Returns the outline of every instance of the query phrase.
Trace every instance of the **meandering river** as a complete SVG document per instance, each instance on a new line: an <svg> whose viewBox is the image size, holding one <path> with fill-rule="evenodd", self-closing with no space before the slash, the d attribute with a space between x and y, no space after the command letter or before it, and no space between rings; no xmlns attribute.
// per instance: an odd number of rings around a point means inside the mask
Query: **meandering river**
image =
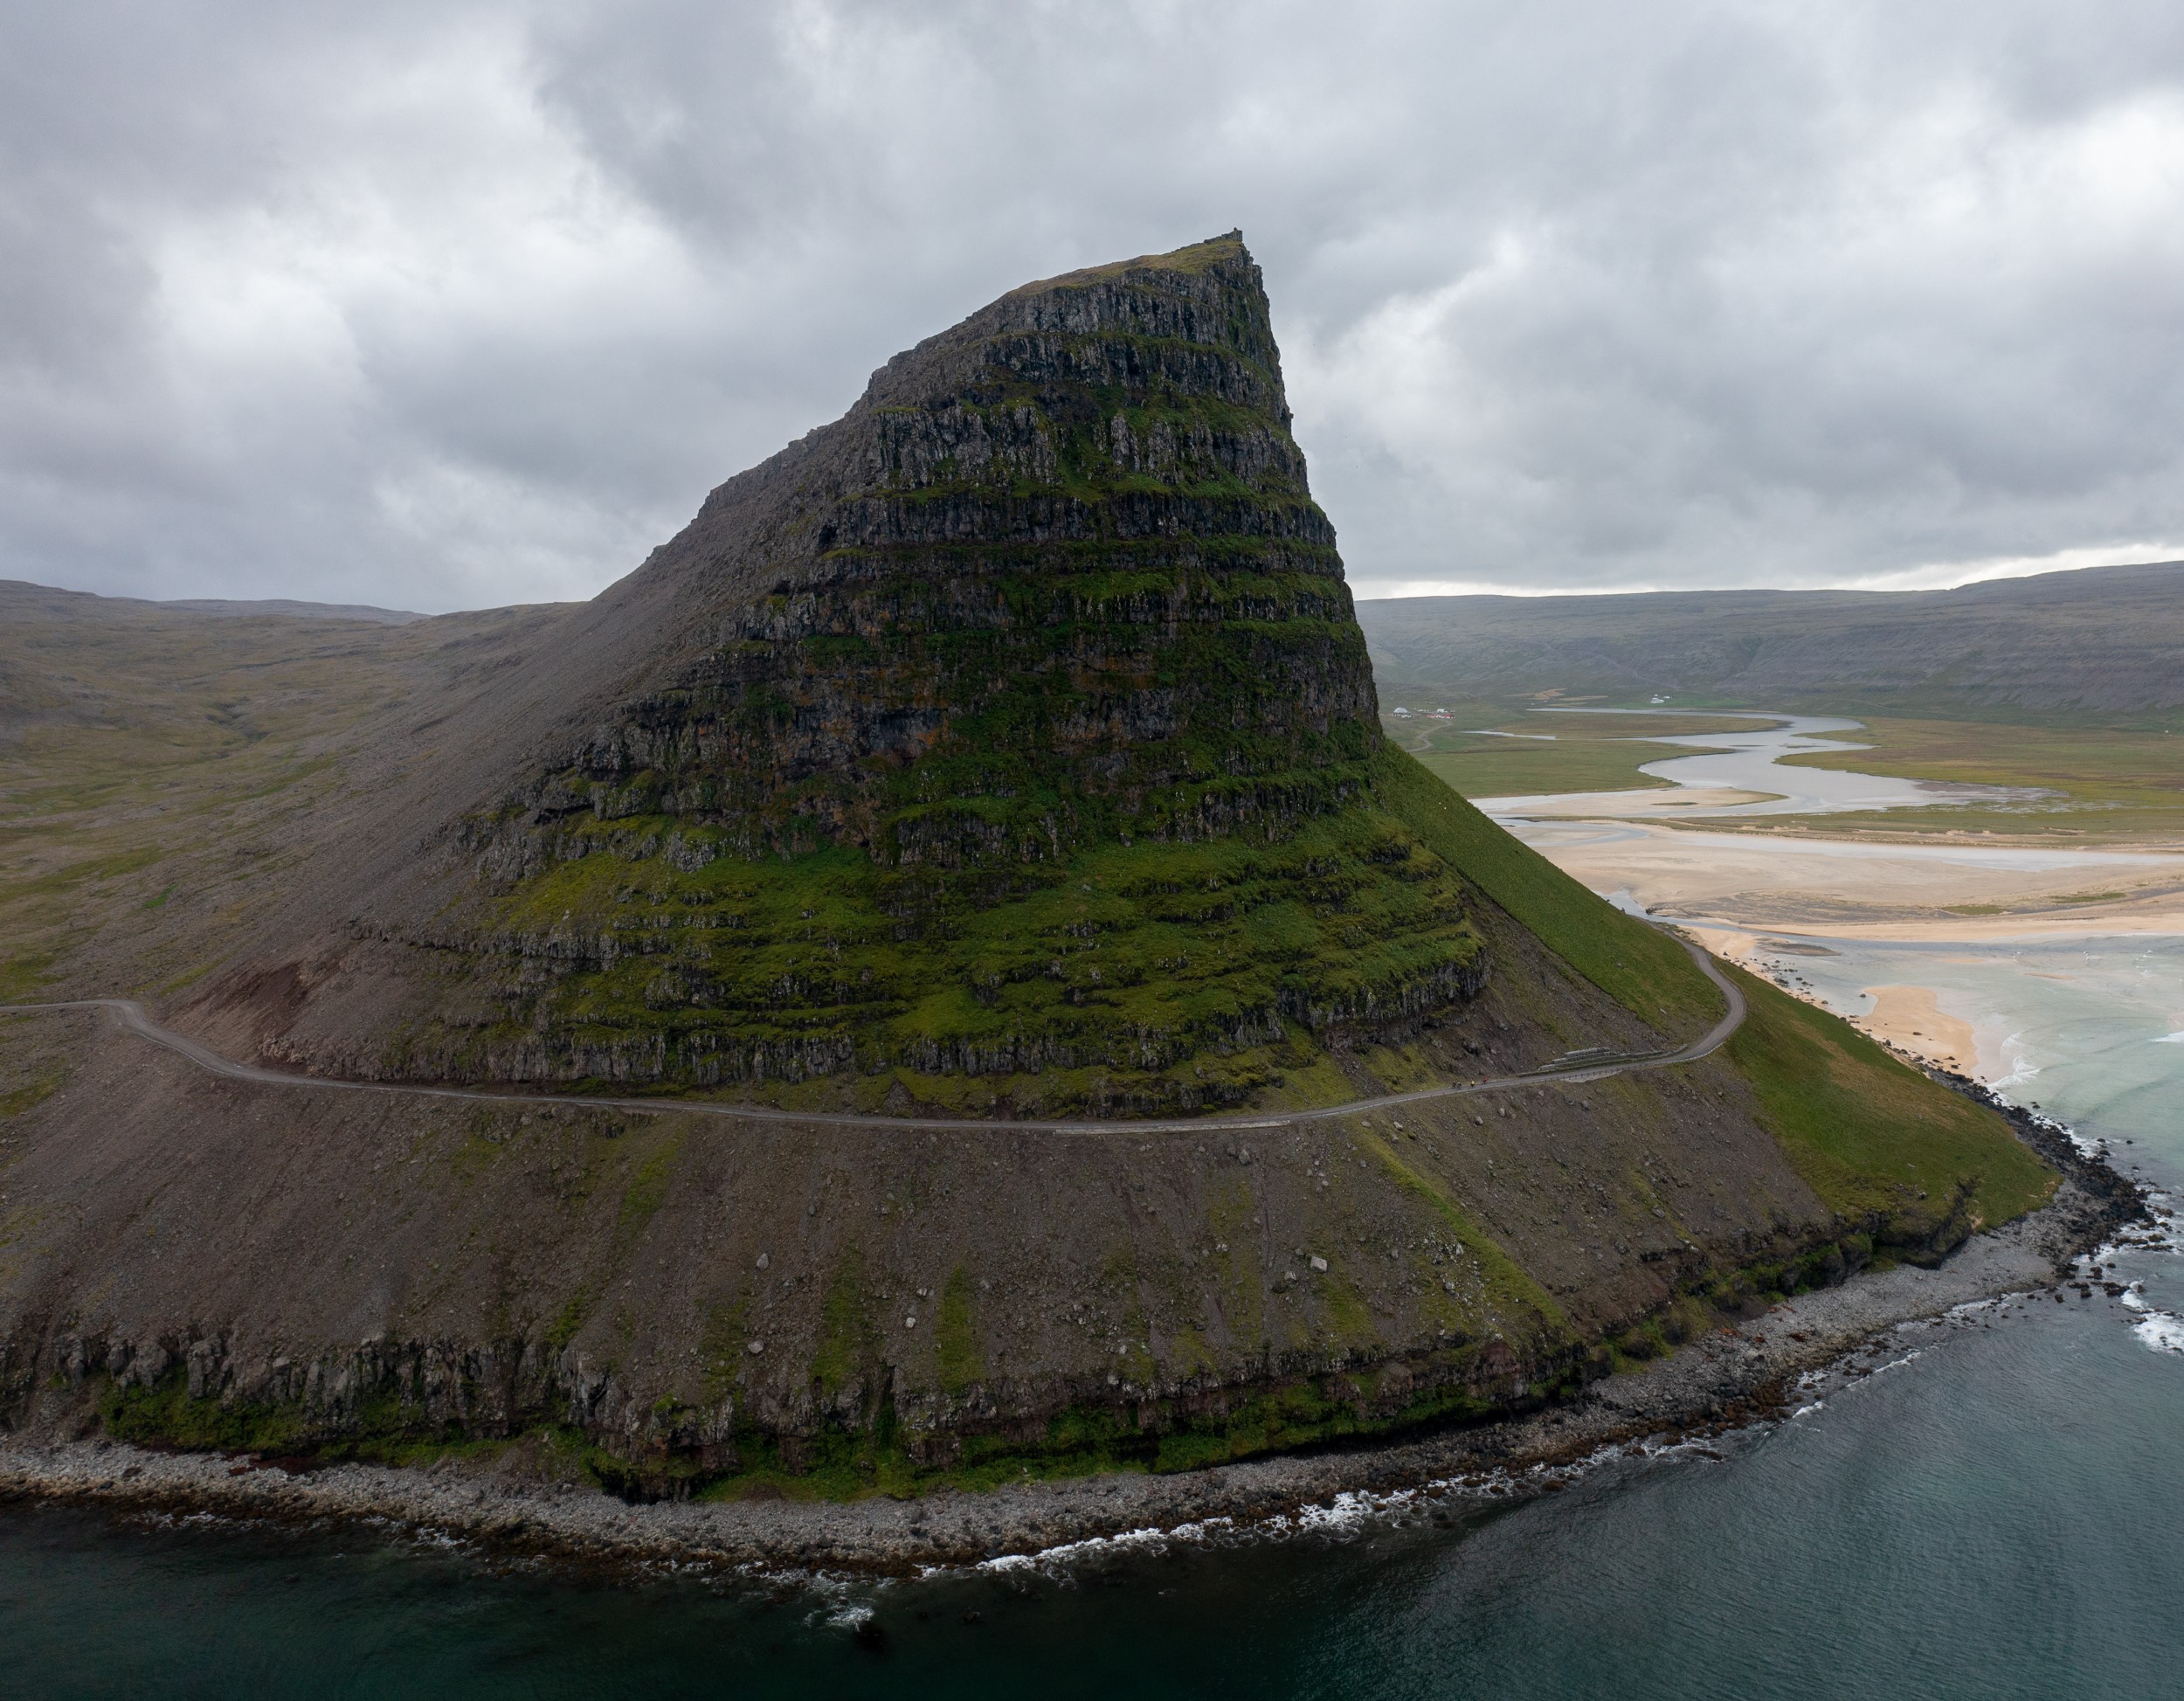
<svg viewBox="0 0 2184 1701"><path fill-rule="evenodd" d="M1497 819L1537 816L1660 819L1817 814L1920 806L1972 799L2012 801L2035 794L2013 788L1942 784L1815 767L1782 765L1783 758L1803 754L1855 750L1867 746L1821 735L1856 731L1863 724L1851 719L1786 715L1724 716L1760 723L1749 729L1646 737L1644 742L1693 748L1705 753L1669 757L1641 764L1639 771L1675 787L1482 799L1479 806ZM1557 714L1643 715L1645 710L1563 709Z"/></svg>
<svg viewBox="0 0 2184 1701"><path fill-rule="evenodd" d="M609 1697L664 1694L808 1696L1735 1698L1837 1696L2169 1698L2184 1678L2184 1260L2160 1245L2118 1254L2130 1302L2042 1296L1898 1333L1883 1373L1825 1395L1790 1421L1593 1471L1565 1491L1482 1500L1449 1521L1337 1516L1284 1541L1152 1540L890 1586L665 1576L635 1584L492 1566L473 1553L349 1531L300 1533L22 1505L0 1511L0 1656L17 1692L68 1696ZM2043 1103L2167 1187L2184 1187L2184 938L2160 937L1943 942L1807 937L1782 929L1762 947L1780 973L1851 1014L1875 985L1917 983L1970 1033L2005 1091ZM1856 777L1787 770L1821 790ZM1744 766L1708 781L1757 790Z"/></svg>

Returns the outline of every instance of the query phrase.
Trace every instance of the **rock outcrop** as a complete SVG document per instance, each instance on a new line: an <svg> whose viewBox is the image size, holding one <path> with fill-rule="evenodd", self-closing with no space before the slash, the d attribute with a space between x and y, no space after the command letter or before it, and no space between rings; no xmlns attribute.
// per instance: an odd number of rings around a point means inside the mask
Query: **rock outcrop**
<svg viewBox="0 0 2184 1701"><path fill-rule="evenodd" d="M1487 968L1459 877L1384 806L1375 689L1330 524L1308 492L1259 272L1234 233L1185 250L1026 286L887 364L847 416L713 494L695 522L602 604L650 604L654 653L604 692L576 668L570 692L584 704L435 840L453 889L426 916L387 920L367 893L352 939L256 1037L269 1057L380 1077L724 1085L767 1095L819 1081L849 1101L939 1100L971 1108L1187 1109L1245 1102L1308 1075L1331 1048L1402 1039L1476 992ZM393 1020L337 1000L331 1021L308 1010L322 985L360 977L404 985ZM256 963L208 989L214 1006L265 984Z"/></svg>

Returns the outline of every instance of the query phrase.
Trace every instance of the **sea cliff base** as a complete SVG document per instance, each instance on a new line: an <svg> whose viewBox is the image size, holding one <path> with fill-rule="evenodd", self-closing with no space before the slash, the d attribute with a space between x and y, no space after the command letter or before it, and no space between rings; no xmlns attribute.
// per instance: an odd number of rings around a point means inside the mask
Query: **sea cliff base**
<svg viewBox="0 0 2184 1701"><path fill-rule="evenodd" d="M2010 1295L2044 1290L2093 1300L2103 1288L2071 1276L2082 1259L2147 1212L2142 1189L2020 1112L2020 1128L2062 1163L2066 1175L2049 1205L1994 1232L1977 1234L1936 1269L1899 1264L1794 1296L1653 1363L1596 1381L1573 1398L1506 1421L1453 1429L1390 1444L1280 1456L1171 1475L1123 1473L899 1499L627 1504L520 1448L412 1469L353 1463L321 1467L246 1456L156 1450L31 1428L0 1439L0 1497L68 1499L131 1512L202 1513L259 1523L365 1523L421 1537L464 1540L494 1552L631 1571L664 1565L771 1573L899 1574L1043 1553L1075 1543L1225 1521L1234 1530L1297 1528L1300 1513L1344 1497L1457 1492L1489 1479L1518 1489L1559 1487L1559 1474L1609 1451L1711 1434L1786 1415L1814 1372L1863 1373L1863 1360L1890 1330Z"/></svg>

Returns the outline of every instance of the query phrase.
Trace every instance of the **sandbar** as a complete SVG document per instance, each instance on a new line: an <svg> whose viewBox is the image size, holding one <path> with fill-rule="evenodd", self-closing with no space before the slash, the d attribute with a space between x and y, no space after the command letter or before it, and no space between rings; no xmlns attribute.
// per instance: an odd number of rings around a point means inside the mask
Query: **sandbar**
<svg viewBox="0 0 2184 1701"><path fill-rule="evenodd" d="M1940 1009L1935 990L1917 985L1881 985L1862 989L1874 1002L1871 1010L1852 1020L1875 1039L1929 1059L1957 1073L1974 1076L1981 1072L1975 1031L1971 1023Z"/></svg>
<svg viewBox="0 0 2184 1701"><path fill-rule="evenodd" d="M1593 819L1516 824L1519 836L1587 885L1660 918L1733 930L1780 930L1850 939L1948 943L2133 935L2184 936L2184 856L2171 851L1989 846L1679 831L1642 821Z"/></svg>

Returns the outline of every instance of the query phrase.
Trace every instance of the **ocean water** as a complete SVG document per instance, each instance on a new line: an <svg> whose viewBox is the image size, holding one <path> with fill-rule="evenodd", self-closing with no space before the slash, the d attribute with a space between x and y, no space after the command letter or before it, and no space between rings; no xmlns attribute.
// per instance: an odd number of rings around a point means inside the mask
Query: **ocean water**
<svg viewBox="0 0 2184 1701"><path fill-rule="evenodd" d="M2184 1258L2159 1245L2113 1255L2130 1301L2042 1295L1897 1332L1878 1374L1815 1394L1797 1418L1651 1457L1606 1462L1559 1490L1421 1502L1273 1540L1224 1538L1110 1544L1052 1559L887 1585L740 1577L593 1578L352 1529L306 1533L19 1504L0 1508L0 1694L52 1697L948 1697L1797 1698L2175 1698L2184 1683ZM1855 1012L1871 984L1925 984L1976 1029L2008 1092L2064 1118L2160 1186L2184 1186L2184 941L2139 939L1983 948L1827 943L1836 956L1781 953L1779 961L1838 1008Z"/></svg>

